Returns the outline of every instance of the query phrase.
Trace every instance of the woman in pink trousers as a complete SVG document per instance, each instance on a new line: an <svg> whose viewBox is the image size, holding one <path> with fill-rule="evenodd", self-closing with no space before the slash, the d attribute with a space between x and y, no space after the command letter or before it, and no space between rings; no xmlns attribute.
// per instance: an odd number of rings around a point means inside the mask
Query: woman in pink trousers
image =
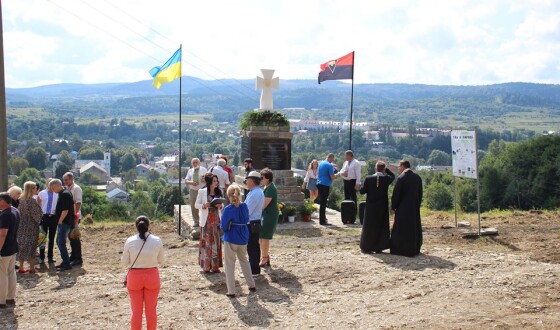
<svg viewBox="0 0 560 330"><path fill-rule="evenodd" d="M125 283L130 297L132 313L131 320L131 330L142 329L142 317L145 309L147 330L157 329L157 304L160 287L160 278L158 268L163 262L164 257L163 252L163 244L160 238L154 235L149 232L149 219L145 216L139 216L135 223L139 234L129 237L126 241L121 259L121 263L129 268Z"/></svg>

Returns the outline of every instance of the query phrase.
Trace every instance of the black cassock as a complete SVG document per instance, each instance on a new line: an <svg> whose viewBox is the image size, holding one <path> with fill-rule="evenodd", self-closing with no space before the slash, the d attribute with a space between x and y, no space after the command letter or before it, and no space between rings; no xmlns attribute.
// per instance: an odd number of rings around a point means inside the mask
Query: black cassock
<svg viewBox="0 0 560 330"><path fill-rule="evenodd" d="M377 172L373 175L367 176L360 190L360 194L367 194L366 204L360 242L360 247L363 252L379 252L390 248L389 210L388 191L388 187L393 181L395 177L391 171L387 169L385 174Z"/></svg>
<svg viewBox="0 0 560 330"><path fill-rule="evenodd" d="M422 181L419 175L409 170L401 174L397 179L393 192L391 209L395 211L395 218L391 235L391 253L411 257L419 254L423 242L420 212L420 207L422 200Z"/></svg>

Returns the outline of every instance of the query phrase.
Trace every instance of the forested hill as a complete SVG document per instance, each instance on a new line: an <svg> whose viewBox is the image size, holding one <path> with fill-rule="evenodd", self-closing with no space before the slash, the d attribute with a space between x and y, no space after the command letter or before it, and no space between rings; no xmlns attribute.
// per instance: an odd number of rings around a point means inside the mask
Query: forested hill
<svg viewBox="0 0 560 330"><path fill-rule="evenodd" d="M560 126L560 85L525 83L505 83L485 86L447 86L412 84L358 84L354 86L354 106L356 119L401 122L405 122L412 117L418 121L429 121L436 118L443 123L457 123L476 124L476 121L494 121L506 118L501 124L506 125L509 118L528 123L537 120L545 121L553 127ZM7 99L9 108L28 107L41 107L52 113L79 117L117 114L122 115L168 113L177 112L178 80L164 85L159 90L151 87L151 80L127 83L85 84L61 84L19 89L7 88ZM228 111L236 116L241 111L257 107L260 93L254 89L254 80L204 80L192 77L184 77L182 83L184 109L192 113L219 113L229 118ZM350 84L339 81L328 81L320 85L314 80L281 80L280 90L274 92L275 108L302 108L334 111L321 112L320 116L344 120L350 103ZM317 117L317 113L309 112L309 118Z"/></svg>

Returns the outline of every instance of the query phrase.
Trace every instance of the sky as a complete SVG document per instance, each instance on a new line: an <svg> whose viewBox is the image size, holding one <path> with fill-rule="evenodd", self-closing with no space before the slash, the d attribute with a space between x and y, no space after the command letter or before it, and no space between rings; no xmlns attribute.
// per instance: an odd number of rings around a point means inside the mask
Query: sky
<svg viewBox="0 0 560 330"><path fill-rule="evenodd" d="M355 51L354 83L411 83L445 85L480 85L516 81L560 84L560 0L444 0L407 1L339 0L237 0L190 1L178 0L2 0L6 87L28 87L60 83L88 83L130 82L151 79L148 72L152 67L161 65L183 44L183 74L204 79L250 79L259 74L261 68L275 69L280 79L317 79L320 64Z"/></svg>

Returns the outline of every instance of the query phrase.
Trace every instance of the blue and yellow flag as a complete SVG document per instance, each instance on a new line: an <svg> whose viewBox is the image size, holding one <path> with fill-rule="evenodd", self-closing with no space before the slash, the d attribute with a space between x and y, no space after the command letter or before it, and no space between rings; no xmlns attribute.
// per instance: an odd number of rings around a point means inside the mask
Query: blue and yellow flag
<svg viewBox="0 0 560 330"><path fill-rule="evenodd" d="M149 71L151 75L154 79L153 82L153 86L159 89L163 83L170 82L176 79L181 77L181 48L179 48L172 56L163 66L159 67L154 67Z"/></svg>

